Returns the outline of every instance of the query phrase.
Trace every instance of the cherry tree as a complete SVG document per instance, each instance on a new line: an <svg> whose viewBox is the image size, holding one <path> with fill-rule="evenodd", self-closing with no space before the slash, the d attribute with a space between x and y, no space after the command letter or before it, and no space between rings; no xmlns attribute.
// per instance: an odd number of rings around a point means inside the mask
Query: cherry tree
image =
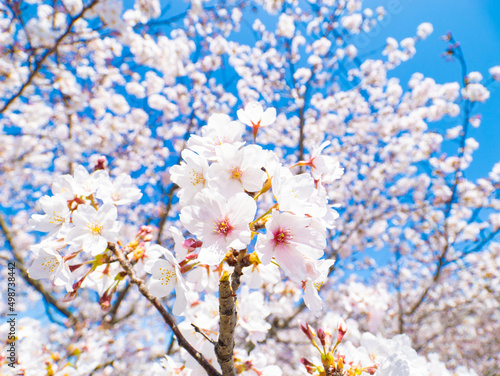
<svg viewBox="0 0 500 376"><path fill-rule="evenodd" d="M359 56L353 37L371 31L387 14L384 8L369 9L359 0L286 0L161 2L154 0L123 2L116 0L7 0L0 5L0 159L0 243L0 273L3 285L15 278L15 298L0 306L4 318L12 307L17 313L16 340L11 340L8 320L0 323L0 369L2 374L51 375L286 375L492 375L498 373L500 292L500 162L484 177L471 180L469 167L480 144L472 137L481 124L480 105L490 97L489 87L500 79L500 66L483 73L469 70L461 47L451 34L444 35L443 56L463 70L456 82L440 84L416 71L407 83L395 78L393 70L413 57L434 28L425 22L401 41L391 37L368 57Z"/></svg>

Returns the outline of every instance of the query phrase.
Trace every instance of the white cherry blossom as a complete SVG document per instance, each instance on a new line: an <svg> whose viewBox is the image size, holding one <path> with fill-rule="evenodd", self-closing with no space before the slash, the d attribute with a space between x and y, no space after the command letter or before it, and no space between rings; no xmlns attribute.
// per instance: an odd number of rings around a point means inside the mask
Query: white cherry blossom
<svg viewBox="0 0 500 376"><path fill-rule="evenodd" d="M154 258L147 260L144 266L144 270L152 275L148 284L150 293L154 296L160 298L167 296L175 289L176 295L176 299L173 308L173 313L177 315L182 315L186 307L187 302L186 295L188 289L181 274L179 265L170 251L158 245L154 245L148 248L149 254L157 253L161 254L164 258Z"/></svg>
<svg viewBox="0 0 500 376"><path fill-rule="evenodd" d="M42 215L34 214L30 220L30 225L32 225L35 230L39 231L48 232L48 236L56 234L65 227L68 227L70 216L70 211L66 199L60 196L42 196L39 201L43 209L46 214Z"/></svg>
<svg viewBox="0 0 500 376"><path fill-rule="evenodd" d="M241 141L244 129L239 122L231 121L230 116L223 114L215 114L210 116L206 125L201 129L202 136L192 135L187 144L190 149L210 160L216 159L215 146L227 143L231 144L237 147L241 147L244 143Z"/></svg>
<svg viewBox="0 0 500 376"><path fill-rule="evenodd" d="M250 192L256 192L260 190L267 176L262 169L265 163L267 155L258 145L250 145L238 150L235 146L228 144L224 144L216 147L217 162L210 166L208 174L209 178L208 183L209 187L217 189L219 193L228 198L237 193L245 191Z"/></svg>
<svg viewBox="0 0 500 376"><path fill-rule="evenodd" d="M106 202L111 202L117 205L127 205L137 201L142 197L142 193L133 182L133 179L129 175L122 173L112 181L109 179L103 179L97 190L96 197Z"/></svg>
<svg viewBox="0 0 500 376"><path fill-rule="evenodd" d="M182 153L183 161L178 165L170 167L171 180L178 185L181 189L178 195L183 205L187 205L192 201L193 197L207 185L206 178L207 180L208 163L207 159L203 156L196 153L186 148Z"/></svg>
<svg viewBox="0 0 500 376"><path fill-rule="evenodd" d="M258 102L253 101L246 104L244 108L237 111L237 115L239 120L244 124L248 126L252 127L254 140L260 127L265 127L270 125L275 122L276 118L276 109L272 107L268 108L264 111L262 105Z"/></svg>
<svg viewBox="0 0 500 376"><path fill-rule="evenodd" d="M190 232L198 237L203 243L199 253L198 259L201 263L211 265L217 265L223 260L229 248L242 249L246 247L250 242L250 233L249 224L254 218L256 210L256 206L255 202L251 197L244 193L238 193L228 199L216 192L208 189L204 189L193 199L193 205L187 206L181 210L180 219L182 223Z"/></svg>
<svg viewBox="0 0 500 376"><path fill-rule="evenodd" d="M108 242L115 242L118 235L119 225L116 221L117 217L117 210L114 204L106 203L97 210L90 205L80 205L74 212L72 217L74 226L66 235L65 240L81 246L83 251L90 253L94 256L102 253L106 250Z"/></svg>
<svg viewBox="0 0 500 376"><path fill-rule="evenodd" d="M53 279L54 286L64 286L68 292L73 291L72 287L74 280L74 278L69 268L58 251L49 246L45 246L42 244L31 249L37 256L28 270L29 278L38 279L48 278Z"/></svg>
<svg viewBox="0 0 500 376"><path fill-rule="evenodd" d="M285 212L281 212L274 210L272 213L271 218L266 224L266 234L258 236L257 243L255 249L262 263L266 264L270 263L273 257L280 266L290 278L298 282L305 281L307 277L306 257L313 259L318 259L323 255L323 251L326 245L325 237L315 229L310 226L310 220L306 218L301 217Z"/></svg>

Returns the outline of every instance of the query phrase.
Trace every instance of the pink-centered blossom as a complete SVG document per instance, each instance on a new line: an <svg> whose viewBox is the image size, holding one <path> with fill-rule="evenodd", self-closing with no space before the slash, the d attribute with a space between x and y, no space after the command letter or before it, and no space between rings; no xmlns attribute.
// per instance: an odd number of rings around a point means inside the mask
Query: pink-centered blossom
<svg viewBox="0 0 500 376"><path fill-rule="evenodd" d="M251 232L249 228L249 224L254 218L256 210L256 203L251 197L244 193L238 193L228 199L213 190L204 189L194 198L193 205L185 207L181 210L180 219L183 224L192 234L196 235L199 240L204 241L197 259L203 264L214 265L219 264L224 258L226 253L230 247L236 249L243 249L250 243L251 237Z"/></svg>
<svg viewBox="0 0 500 376"><path fill-rule="evenodd" d="M304 217L300 217L286 212L273 211L271 218L266 224L266 235L259 235L255 249L262 263L266 264L270 263L273 257L280 266L290 278L296 281L301 282L307 280L307 271L306 258L313 259L319 259L323 255L323 251L326 245L326 241L324 236L314 228L310 226L310 219Z"/></svg>

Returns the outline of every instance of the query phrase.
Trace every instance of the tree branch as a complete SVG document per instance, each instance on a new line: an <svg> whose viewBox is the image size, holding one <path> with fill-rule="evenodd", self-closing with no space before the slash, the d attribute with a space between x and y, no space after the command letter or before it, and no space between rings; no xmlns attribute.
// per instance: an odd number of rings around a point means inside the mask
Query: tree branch
<svg viewBox="0 0 500 376"><path fill-rule="evenodd" d="M234 366L233 354L234 346L234 334L237 318L235 303L235 299L228 273L224 272L219 285L219 304L220 326L220 331L218 341L215 347L215 351L219 365L221 366L223 376L235 376L236 374Z"/></svg>
<svg viewBox="0 0 500 376"><path fill-rule="evenodd" d="M0 215L0 227L12 251L15 261L15 265L24 281L42 295L46 303L52 306L60 313L70 320L71 325L77 322L76 317L66 307L62 306L58 300L48 292L38 280L34 280L30 278L21 256L14 244L14 238L9 228L2 215Z"/></svg>
<svg viewBox="0 0 500 376"><path fill-rule="evenodd" d="M59 45L71 32L71 30L76 21L83 17L84 13L89 9L93 7L97 4L99 0L93 0L88 6L84 7L82 11L76 16L72 19L64 33L57 39L52 47L48 49L36 63L34 70L30 74L27 80L21 87L18 92L6 101L3 106L0 110L0 114L4 112L16 99L22 95L24 91L31 83L42 67L46 59L55 52L56 52Z"/></svg>
<svg viewBox="0 0 500 376"><path fill-rule="evenodd" d="M188 352L200 365L207 373L210 376L222 376L206 359L206 358L191 345L182 334L177 325L174 318L169 314L157 298L151 295L147 286L140 278L138 278L131 264L125 257L121 249L117 247L111 247L110 249L114 252L121 266L130 278L131 282L137 285L140 292L159 312L167 325L171 328L176 337L178 344Z"/></svg>

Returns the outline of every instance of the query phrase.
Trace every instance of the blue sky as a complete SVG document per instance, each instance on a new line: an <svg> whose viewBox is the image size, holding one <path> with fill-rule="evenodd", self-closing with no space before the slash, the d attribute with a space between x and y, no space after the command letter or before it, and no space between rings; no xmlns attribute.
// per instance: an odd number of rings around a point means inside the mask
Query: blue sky
<svg viewBox="0 0 500 376"><path fill-rule="evenodd" d="M491 66L500 65L500 1L491 0L365 0L364 6L372 8L382 4L388 11L388 16L382 27L369 35L371 39L366 51L384 45L386 37L391 36L399 40L415 34L416 27L423 22L431 22L434 27L434 33L426 40L417 44L417 55L411 60L403 64L394 71L394 76L399 77L404 88L412 73L421 71L425 76L434 78L438 83L461 80L460 66L458 62L448 62L440 56L447 44L439 38L450 30L456 40L460 42L468 67L468 71L480 71L485 78L489 77L488 70ZM474 137L481 145L474 155L474 161L467 173L470 178L486 176L494 164L500 160L500 83L495 83L489 87L491 96L487 103L477 105L473 114L481 113L483 120L482 124L478 129L471 128L469 135ZM456 125L458 120L454 119L448 126Z"/></svg>

